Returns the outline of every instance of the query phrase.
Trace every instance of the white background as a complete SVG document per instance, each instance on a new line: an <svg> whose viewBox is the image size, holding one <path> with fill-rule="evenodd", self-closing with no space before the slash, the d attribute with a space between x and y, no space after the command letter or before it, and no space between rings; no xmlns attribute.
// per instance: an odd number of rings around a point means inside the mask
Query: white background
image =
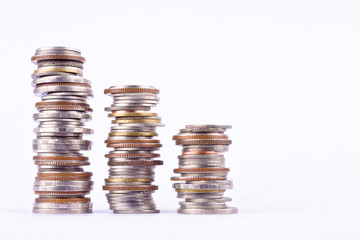
<svg viewBox="0 0 360 240"><path fill-rule="evenodd" d="M299 1L199 1L195 0L171 1L146 0L142 1L5 1L0 2L0 98L1 104L0 239L111 239L137 238L143 239L360 239L360 173L360 117L359 113L360 45L360 6L358 1L303 0ZM95 134L89 137L93 142L93 151L84 154L90 156L91 166L86 168L94 173L95 185L91 195L94 205L94 213L90 215L34 215L31 211L35 196L31 188L37 171L32 159L31 141L35 136L32 131L36 126L32 119L38 97L33 96L30 76L36 67L29 61L37 47L62 45L79 48L87 59L84 76L92 81L95 97L89 102L94 109L93 120L88 126L95 129ZM153 110L159 113L167 127L158 130L162 143L161 158L165 164L156 168L156 183L160 186L154 197L161 212L157 215L114 215L109 211L102 187L108 168L104 155L108 150L103 143L110 128L110 121L103 109L111 103L111 98L102 94L109 85L147 84L160 88L160 104ZM177 156L181 151L170 138L186 125L198 123L230 124L234 127L227 133L234 142L226 156L227 165L231 170L229 176L234 181L235 189L225 193L234 199L229 205L239 207L238 215L216 216L196 216L176 214L179 200L171 186L172 170L177 167Z"/></svg>

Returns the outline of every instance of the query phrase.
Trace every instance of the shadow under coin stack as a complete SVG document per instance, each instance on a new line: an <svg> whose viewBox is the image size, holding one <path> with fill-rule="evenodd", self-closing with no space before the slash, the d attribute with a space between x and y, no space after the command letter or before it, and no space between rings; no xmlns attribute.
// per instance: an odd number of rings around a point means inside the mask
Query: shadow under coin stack
<svg viewBox="0 0 360 240"><path fill-rule="evenodd" d="M179 168L173 170L176 173L181 173L180 177L172 177L171 180L176 181L181 181L184 183L175 183L173 186L177 193L177 197L185 199L185 201L179 203L180 207L177 213L190 214L230 214L237 213L237 208L233 207L228 207L225 203L232 199L223 196L226 189L231 189L233 186L231 181L227 180L227 176L229 169L225 167L225 159L221 152L226 152L232 141L223 133L232 126L214 125L188 125L185 129L181 129L179 134L173 137L177 145L183 145L182 155L178 156L179 160Z"/></svg>
<svg viewBox="0 0 360 240"><path fill-rule="evenodd" d="M88 158L83 156L80 151L91 149L91 141L81 139L84 134L90 134L94 131L83 127L85 121L90 120L92 110L87 103L87 99L93 95L90 82L82 77L84 59L78 49L60 47L37 49L35 55L31 59L38 67L32 76L35 95L41 97L41 102L36 103L36 107L39 112L34 114L34 118L39 124L35 131L37 137L33 142L33 150L38 154L33 158L38 167L38 171L34 186L35 194L40 196L34 200L33 213L92 213L92 204L89 198L84 197L89 194L92 187L91 172L84 172L82 165L89 165Z"/></svg>
<svg viewBox="0 0 360 240"><path fill-rule="evenodd" d="M154 169L156 165L162 165L164 161L154 160L161 155L153 152L159 150L161 146L160 141L152 138L158 135L156 132L156 127L163 126L160 119L156 113L149 112L151 107L156 106L159 100L157 96L159 90L149 86L130 85L128 86L115 86L105 90L105 94L112 96L114 100L113 104L104 110L111 112L108 116L115 118L112 123L117 125L112 127L108 138L105 142L109 148L115 148L104 156L109 159L108 164L110 166L109 173L109 178L105 179L105 184L102 189L110 191L106 195L111 209L115 213L158 213L158 211L152 197L152 193L159 188L155 185L150 184L154 181Z"/></svg>

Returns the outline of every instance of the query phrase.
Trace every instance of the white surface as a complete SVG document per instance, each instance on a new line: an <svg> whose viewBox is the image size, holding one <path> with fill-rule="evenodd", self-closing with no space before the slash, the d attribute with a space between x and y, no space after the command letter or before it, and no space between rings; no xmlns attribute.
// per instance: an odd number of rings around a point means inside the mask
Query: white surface
<svg viewBox="0 0 360 240"><path fill-rule="evenodd" d="M107 236L122 238L154 239L360 239L360 209L359 205L360 161L360 117L359 113L360 19L358 1L195 1L59 1L55 4L48 1L4 1L0 1L0 68L1 131L0 214L1 225L0 239L63 239L68 236L90 239L103 239ZM29 60L37 47L62 45L80 48L87 59L84 76L92 81L95 97L90 103L94 109L94 119L88 126L95 129L93 149L88 155L92 165L86 169L94 172L95 187L91 195L94 205L94 214L85 216L47 216L30 214L35 195L31 192L36 169L32 161L31 141L35 136L31 131L36 125L32 120L34 105L39 99L33 96L30 76L35 67ZM158 215L113 215L108 209L102 186L108 168L104 154L108 151L103 143L110 128L110 121L103 110L112 100L103 94L103 88L120 84L150 84L160 89L160 105L154 109L161 116L166 127L158 131L164 148L160 151L165 164L156 169L156 183L160 188L155 195L157 204L162 213ZM239 207L239 214L230 216L186 216L175 214L178 200L169 180L181 149L170 138L185 126L194 123L233 124L233 129L228 132L233 144L225 157L236 189L226 192L233 200L230 205Z"/></svg>

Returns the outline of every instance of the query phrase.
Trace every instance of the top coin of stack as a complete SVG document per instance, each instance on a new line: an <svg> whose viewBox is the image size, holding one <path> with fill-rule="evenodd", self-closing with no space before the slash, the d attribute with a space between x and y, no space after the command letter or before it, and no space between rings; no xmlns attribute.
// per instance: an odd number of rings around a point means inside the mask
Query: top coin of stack
<svg viewBox="0 0 360 240"><path fill-rule="evenodd" d="M110 205L110 209L117 213L159 213L151 195L158 187L151 184L154 180L154 169L156 165L163 165L162 161L152 159L161 156L153 152L160 149L161 145L159 140L153 139L154 136L157 136L156 127L163 126L160 119L156 113L148 112L151 107L155 106L158 102L158 96L159 90L151 86L129 85L127 86L115 86L105 90L105 93L113 97L113 104L104 110L111 112L108 117L116 118L111 122L117 125L112 127L108 138L105 142L108 147L115 149L105 156L109 159L108 164L110 167L109 174L109 178L105 179L105 185L102 189L110 191L106 196Z"/></svg>
<svg viewBox="0 0 360 240"><path fill-rule="evenodd" d="M177 183L173 184L179 198L184 198L185 202L180 202L180 208L177 213L190 214L224 214L237 213L237 208L227 206L224 202L231 201L231 198L223 197L225 190L233 187L232 182L226 179L229 169L225 167L225 161L224 156L218 153L227 151L231 141L224 132L232 126L224 125L188 125L185 129L181 129L179 134L173 137L177 145L183 145L182 155L178 156L179 160L179 167L173 171L182 175L170 178L174 181L181 181L185 183Z"/></svg>
<svg viewBox="0 0 360 240"><path fill-rule="evenodd" d="M91 149L91 141L81 139L84 134L90 134L94 131L84 128L84 121L90 120L92 110L86 100L93 96L90 81L83 78L83 64L86 60L77 49L62 47L38 48L35 54L31 59L38 67L32 75L35 95L41 97L41 102L36 103L36 107L39 113L34 114L34 119L40 124L35 130L37 137L33 142L33 150L38 154L34 157L35 163L38 167L38 174L36 178L34 187L35 193L39 195L34 204L33 212L38 213L88 213L92 211L92 204L89 199L84 196L89 193L92 187L91 177L92 173L83 171L82 166L89 165L88 158L83 156L80 151Z"/></svg>

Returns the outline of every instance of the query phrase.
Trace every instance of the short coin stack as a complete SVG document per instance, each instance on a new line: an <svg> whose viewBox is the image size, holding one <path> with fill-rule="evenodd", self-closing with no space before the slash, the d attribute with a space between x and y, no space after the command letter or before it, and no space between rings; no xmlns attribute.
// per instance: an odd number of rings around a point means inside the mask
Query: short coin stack
<svg viewBox="0 0 360 240"><path fill-rule="evenodd" d="M179 168L173 170L176 173L180 173L182 176L170 178L174 181L180 181L184 183L173 184L179 198L186 199L180 203L180 208L177 213L190 214L228 214L237 213L237 208L233 207L228 207L225 203L232 200L231 198L223 197L225 190L233 187L232 182L226 179L229 169L225 167L225 160L223 155L218 153L227 151L231 141L224 132L232 126L224 125L188 125L185 129L181 129L179 134L173 137L177 145L183 145L182 155L178 156L179 160Z"/></svg>
<svg viewBox="0 0 360 240"><path fill-rule="evenodd" d="M106 195L111 209L115 213L158 213L158 211L152 197L152 193L159 188L155 185L150 184L154 181L154 169L156 165L163 165L162 161L153 159L161 156L153 152L160 149L161 145L159 140L153 139L154 136L157 136L156 127L163 126L160 119L156 113L149 112L150 108L158 103L158 96L159 90L151 86L130 85L126 86L114 86L105 90L105 94L112 96L114 100L113 104L104 110L111 112L108 117L116 118L111 122L117 125L112 127L108 138L105 142L109 148L115 148L104 156L109 159L108 164L110 167L109 174L109 178L105 179L105 184L102 189L110 191Z"/></svg>
<svg viewBox="0 0 360 240"><path fill-rule="evenodd" d="M33 208L33 213L92 213L92 202L84 195L89 194L92 187L91 172L84 172L82 166L89 165L88 158L83 156L80 151L91 149L91 141L81 139L83 135L93 133L91 129L84 128L84 121L90 120L92 110L86 100L93 95L90 82L82 77L84 59L79 50L65 47L38 48L31 60L38 66L32 76L35 95L41 97L41 102L36 103L36 107L39 112L34 114L34 118L39 124L35 131L37 137L33 142L33 149L37 154L33 158L38 168L38 173L34 185L35 194L40 196L36 198Z"/></svg>

